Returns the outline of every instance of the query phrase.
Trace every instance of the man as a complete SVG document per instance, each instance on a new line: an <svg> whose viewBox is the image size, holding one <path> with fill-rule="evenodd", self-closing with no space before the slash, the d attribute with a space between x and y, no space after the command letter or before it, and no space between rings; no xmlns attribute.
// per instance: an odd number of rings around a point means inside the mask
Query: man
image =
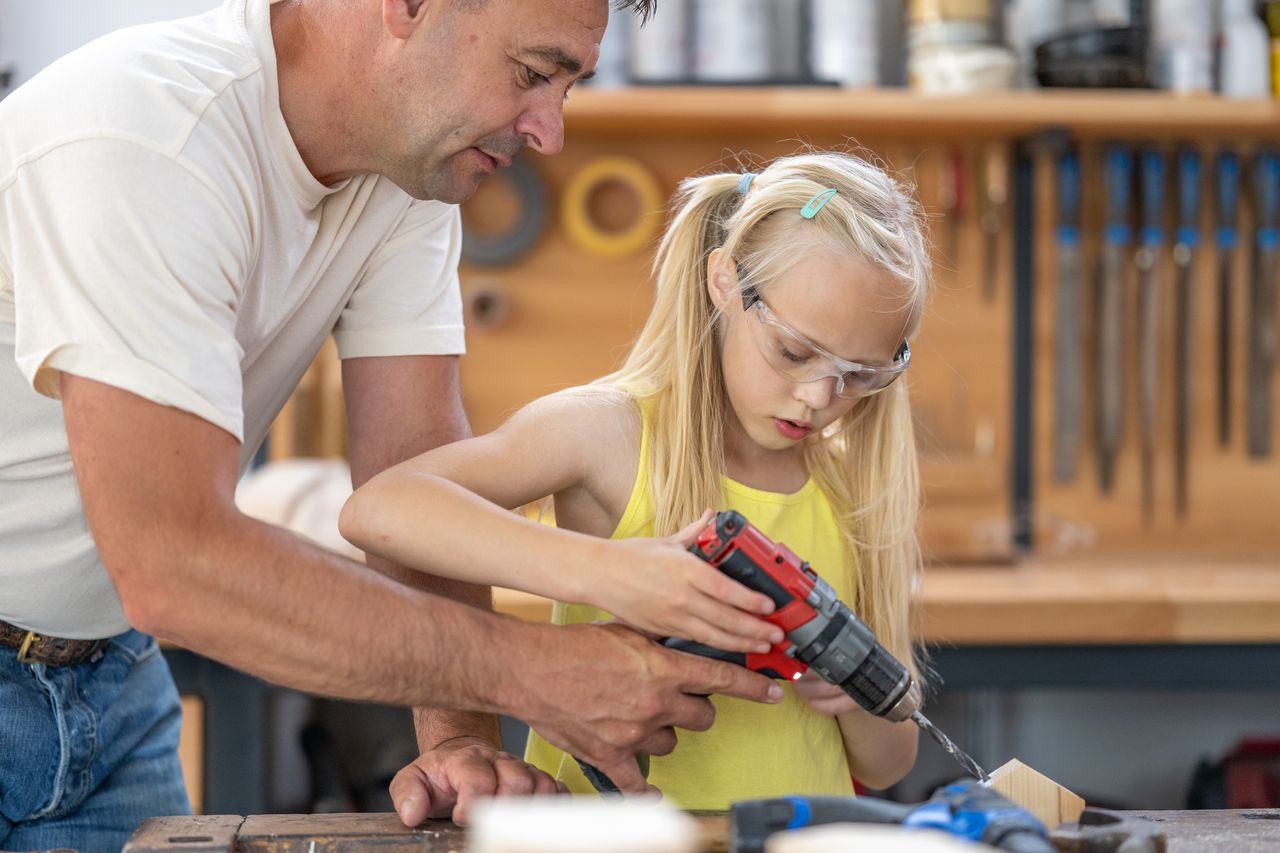
<svg viewBox="0 0 1280 853"><path fill-rule="evenodd" d="M778 687L740 668L669 652L620 626L536 627L485 613L489 592L379 565L382 575L241 514L233 503L234 486L313 354L332 331L343 359L353 475L357 484L391 464L469 432L459 401L456 358L463 346L456 275L460 223L454 206L525 146L553 155L562 145L562 102L569 88L593 68L607 16L606 0L230 0L199 18L122 31L66 56L0 103L0 590L0 847L116 849L144 817L187 810L175 753L179 713L172 681L150 635L162 637L271 681L330 696L432 707L418 712L423 756L401 775L397 798L406 821L464 812L471 795L554 791L552 780L499 750L494 713L518 715L568 751L598 765L628 792L647 788L631 757L674 747L673 728L711 725L710 692L776 702ZM694 560L672 542L653 541L644 557L653 561ZM753 619L748 629L764 640L770 628ZM624 3L646 14L653 0Z"/></svg>

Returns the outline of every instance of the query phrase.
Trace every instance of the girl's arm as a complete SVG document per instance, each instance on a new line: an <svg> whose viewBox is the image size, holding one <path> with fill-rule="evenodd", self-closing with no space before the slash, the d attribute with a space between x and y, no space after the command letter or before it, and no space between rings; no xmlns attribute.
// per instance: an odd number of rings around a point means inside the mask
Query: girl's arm
<svg viewBox="0 0 1280 853"><path fill-rule="evenodd" d="M344 507L339 522L342 534L361 549L416 569L451 578L512 588L568 601L594 605L643 630L693 639L732 651L765 650L781 630L751 615L770 612L772 604L766 597L742 587L684 550L690 536L614 541L541 524L507 511L549 495L579 490L595 499L616 521L632 485L638 452L639 417L623 394L600 389L578 390L550 396L523 409L494 433L443 446L386 470L359 487Z"/></svg>
<svg viewBox="0 0 1280 853"><path fill-rule="evenodd" d="M794 686L816 712L835 716L840 729L850 770L853 776L866 786L876 789L887 788L902 779L914 764L917 753L919 730L912 720L895 723L870 715L839 688L824 681L810 670Z"/></svg>

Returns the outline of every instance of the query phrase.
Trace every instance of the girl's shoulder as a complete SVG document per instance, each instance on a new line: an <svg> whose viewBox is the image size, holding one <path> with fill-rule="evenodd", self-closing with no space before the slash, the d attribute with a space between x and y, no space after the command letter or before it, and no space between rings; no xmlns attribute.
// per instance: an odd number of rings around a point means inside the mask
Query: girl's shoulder
<svg viewBox="0 0 1280 853"><path fill-rule="evenodd" d="M638 402L626 389L602 384L565 389L531 404L536 410L529 413L540 420L540 434L556 433L555 440L542 445L543 451L557 452L573 457L573 466L578 472L575 486L556 492L556 522L566 528L608 537L625 511L636 479L644 423Z"/></svg>
<svg viewBox="0 0 1280 853"><path fill-rule="evenodd" d="M536 421L543 430L553 430L574 444L578 451L607 459L627 458L633 463L639 450L643 421L640 405L636 397L625 388L606 384L590 384L564 389L530 403L520 414L521 418Z"/></svg>

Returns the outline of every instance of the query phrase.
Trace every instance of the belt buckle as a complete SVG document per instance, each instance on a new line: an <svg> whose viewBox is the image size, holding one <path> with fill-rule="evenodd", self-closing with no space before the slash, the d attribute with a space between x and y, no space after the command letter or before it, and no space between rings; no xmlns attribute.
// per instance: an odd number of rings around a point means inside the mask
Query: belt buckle
<svg viewBox="0 0 1280 853"><path fill-rule="evenodd" d="M16 658L17 662L23 664L34 664L39 662L26 657L32 645L43 638L33 631L28 630L25 635L18 650Z"/></svg>

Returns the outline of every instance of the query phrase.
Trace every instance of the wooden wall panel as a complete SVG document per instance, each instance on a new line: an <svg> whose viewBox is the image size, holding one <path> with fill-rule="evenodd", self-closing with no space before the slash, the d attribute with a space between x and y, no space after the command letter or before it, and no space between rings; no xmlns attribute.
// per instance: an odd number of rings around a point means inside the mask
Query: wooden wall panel
<svg viewBox="0 0 1280 853"><path fill-rule="evenodd" d="M985 303L972 275L984 246L974 228L961 229L957 258L937 257L937 284L922 335L914 342L910 377L918 420L928 504L927 538L932 556L950 563L1008 558L1007 417L1010 284L1007 231L1000 236L1000 286L994 303ZM476 432L490 431L519 406L549 391L595 378L617 368L651 307L651 249L618 259L591 257L569 242L555 220L540 243L516 265L500 268L462 267L463 297L505 300L505 319L493 326L471 323L462 371L465 402ZM738 136L731 151L721 140L703 137L670 139L657 146L650 138L601 136L572 139L559 157L534 159L556 205L569 176L584 163L602 155L638 158L655 173L668 197L682 178L721 163L736 170L735 152L771 157L798 151L798 144L771 136ZM906 179L920 182L923 199L936 216L937 166L932 152L890 140L871 147ZM816 147L846 145L843 135L810 138ZM966 224L975 222L976 209L971 198L963 213ZM665 221L664 211L649 211L656 225ZM480 194L469 206L483 207L487 200ZM466 216L486 219L483 209ZM488 203L505 203L495 194Z"/></svg>

